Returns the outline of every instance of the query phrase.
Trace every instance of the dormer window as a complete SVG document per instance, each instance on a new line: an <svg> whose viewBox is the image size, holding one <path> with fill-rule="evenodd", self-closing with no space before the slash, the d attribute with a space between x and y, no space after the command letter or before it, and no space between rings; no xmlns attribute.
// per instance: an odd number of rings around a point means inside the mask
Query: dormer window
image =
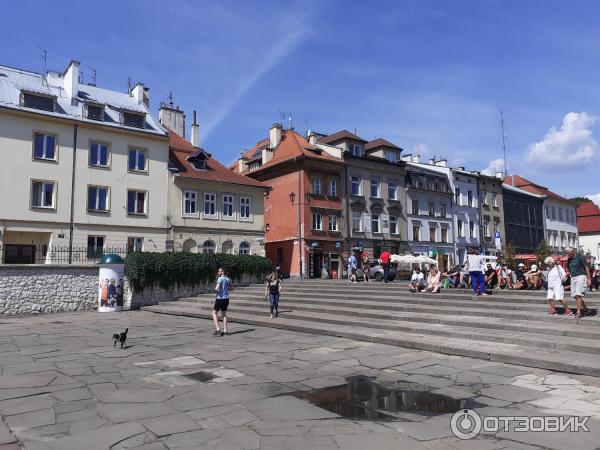
<svg viewBox="0 0 600 450"><path fill-rule="evenodd" d="M193 161L193 164L196 169L203 170L207 169L207 167L206 160L203 160L198 158Z"/></svg>
<svg viewBox="0 0 600 450"><path fill-rule="evenodd" d="M351 151L352 155L356 157L360 157L362 154L362 149L361 145L357 144L351 144Z"/></svg>
<svg viewBox="0 0 600 450"><path fill-rule="evenodd" d="M88 103L84 105L84 109L85 117L91 120L102 121L104 120L104 108L102 105L92 104Z"/></svg>
<svg viewBox="0 0 600 450"><path fill-rule="evenodd" d="M22 92L21 97L21 106L36 109L53 112L55 111L56 98L54 96L50 96L25 92Z"/></svg>
<svg viewBox="0 0 600 450"><path fill-rule="evenodd" d="M207 154L203 150L199 149L185 158L193 165L195 169L202 170L207 170Z"/></svg>
<svg viewBox="0 0 600 450"><path fill-rule="evenodd" d="M145 128L145 114L131 112L127 112L123 111L122 114L122 121L123 125L131 127L141 128Z"/></svg>
<svg viewBox="0 0 600 450"><path fill-rule="evenodd" d="M259 167L260 169L260 163L258 162L254 162L249 165L249 171L253 171L258 169Z"/></svg>
<svg viewBox="0 0 600 450"><path fill-rule="evenodd" d="M392 163L396 163L398 161L398 157L397 152L385 150L385 159Z"/></svg>

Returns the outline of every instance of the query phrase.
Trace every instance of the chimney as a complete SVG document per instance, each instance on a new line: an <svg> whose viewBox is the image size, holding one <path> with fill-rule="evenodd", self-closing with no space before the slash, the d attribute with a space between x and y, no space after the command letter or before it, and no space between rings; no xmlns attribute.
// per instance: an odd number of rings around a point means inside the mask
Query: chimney
<svg viewBox="0 0 600 450"><path fill-rule="evenodd" d="M137 100L138 104L143 104L149 108L149 88L145 87L143 83L138 82L131 91L130 94Z"/></svg>
<svg viewBox="0 0 600 450"><path fill-rule="evenodd" d="M497 171L495 174L496 178L501 179L505 178L504 177L503 172L501 171Z"/></svg>
<svg viewBox="0 0 600 450"><path fill-rule="evenodd" d="M308 139L310 144L312 145L316 145L318 136L315 132L309 130L308 135Z"/></svg>
<svg viewBox="0 0 600 450"><path fill-rule="evenodd" d="M178 106L173 108L172 104L167 105L162 102L159 110L159 121L161 125L171 130L180 136L185 138L185 116L184 112L180 110ZM192 128L193 131L193 125Z"/></svg>
<svg viewBox="0 0 600 450"><path fill-rule="evenodd" d="M411 162L412 160L412 154L403 154L405 155L401 155L401 160L407 162Z"/></svg>
<svg viewBox="0 0 600 450"><path fill-rule="evenodd" d="M70 98L72 107L77 105L78 90L79 78L79 68L80 62L72 59L70 63L63 75L64 79L64 88L67 95Z"/></svg>
<svg viewBox="0 0 600 450"><path fill-rule="evenodd" d="M199 126L197 123L196 116L196 112L194 109L193 114L193 122L191 126L191 144L195 147L199 147Z"/></svg>
<svg viewBox="0 0 600 450"><path fill-rule="evenodd" d="M516 185L515 180L515 176L513 175L511 176L512 182L512 186L515 187Z"/></svg>
<svg viewBox="0 0 600 450"><path fill-rule="evenodd" d="M241 173L242 173L248 169L247 158L245 157L243 152L242 152L238 161L238 172Z"/></svg>
<svg viewBox="0 0 600 450"><path fill-rule="evenodd" d="M460 166L456 168L461 171L465 171L465 167L464 166Z"/></svg>
<svg viewBox="0 0 600 450"><path fill-rule="evenodd" d="M435 162L435 165L441 167L447 167L447 161L446 159L442 159Z"/></svg>
<svg viewBox="0 0 600 450"><path fill-rule="evenodd" d="M273 156L273 149L269 148L263 148L261 152L261 165L265 164L271 160Z"/></svg>
<svg viewBox="0 0 600 450"><path fill-rule="evenodd" d="M270 148L274 148L278 145L281 140L282 134L282 128L280 124L276 123L271 126L269 132Z"/></svg>
<svg viewBox="0 0 600 450"><path fill-rule="evenodd" d="M435 161L436 162L434 158L430 158L429 160L429 164L431 165L435 165Z"/></svg>

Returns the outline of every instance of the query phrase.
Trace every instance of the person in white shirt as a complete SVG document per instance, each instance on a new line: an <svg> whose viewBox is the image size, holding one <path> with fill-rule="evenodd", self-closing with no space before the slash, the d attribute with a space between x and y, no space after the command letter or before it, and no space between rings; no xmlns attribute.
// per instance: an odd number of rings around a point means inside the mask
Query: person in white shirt
<svg viewBox="0 0 600 450"><path fill-rule="evenodd" d="M467 260L466 264L468 268L470 276L472 288L475 295L488 295L485 291L485 280L483 274L483 269L485 261L483 256L477 253L474 249L470 254L467 255Z"/></svg>
<svg viewBox="0 0 600 450"><path fill-rule="evenodd" d="M424 275L420 268L413 271L409 285L409 290L412 292L422 291L425 287L425 280Z"/></svg>
<svg viewBox="0 0 600 450"><path fill-rule="evenodd" d="M557 313L555 306L555 301L560 301L564 308L564 314L568 316L574 315L573 313L564 299L564 292L563 281L566 280L566 272L559 264L555 264L555 260L551 257L547 257L544 262L548 267L548 272L547 279L548 285L547 298L550 309L549 314L556 315Z"/></svg>

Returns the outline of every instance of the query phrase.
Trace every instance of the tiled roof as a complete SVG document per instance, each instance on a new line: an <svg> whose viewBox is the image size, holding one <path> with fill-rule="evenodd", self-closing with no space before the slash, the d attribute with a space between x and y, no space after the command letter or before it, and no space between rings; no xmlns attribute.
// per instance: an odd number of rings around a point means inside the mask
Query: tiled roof
<svg viewBox="0 0 600 450"><path fill-rule="evenodd" d="M381 138L377 138L365 144L365 149L366 151L374 149L383 147L392 149L401 150L403 150L401 148L392 143L385 139Z"/></svg>
<svg viewBox="0 0 600 450"><path fill-rule="evenodd" d="M517 175L513 176L506 176L504 179L504 183L511 185L513 185L513 177L514 179L514 186L532 193L540 195L544 195L555 200L572 204L575 207L575 203L555 193L544 187L522 177Z"/></svg>
<svg viewBox="0 0 600 450"><path fill-rule="evenodd" d="M581 203L577 209L577 219L578 231L581 233L600 233L600 208L596 204L591 201Z"/></svg>
<svg viewBox="0 0 600 450"><path fill-rule="evenodd" d="M354 140L363 143L367 143L367 141L360 137L354 134L347 130L342 130L330 135L324 136L318 139L318 143L323 144L332 144L339 141L346 139Z"/></svg>
<svg viewBox="0 0 600 450"><path fill-rule="evenodd" d="M182 137L170 130L167 130L169 138L169 158L171 166L178 170L178 175L182 177L210 181L214 181L233 184L253 186L268 189L268 185L258 181L233 172L224 166L203 149L196 148ZM207 158L207 170L202 170L196 169L192 163L186 157L196 154L200 151L204 151Z"/></svg>
<svg viewBox="0 0 600 450"><path fill-rule="evenodd" d="M46 75L0 65L0 107L31 112L42 115L58 117L123 129L127 129L164 136L165 133L157 121L152 116L149 110L143 103L139 104L134 97L125 92L114 91L79 83L78 88L77 105L72 105L71 100L65 93L63 76L56 72L50 72ZM47 111L21 106L20 96L22 91L50 96L56 99L56 111ZM131 127L122 125L120 119L121 110L140 113L145 115L146 128ZM104 105L104 121L100 121L89 119L83 114L83 105L87 102Z"/></svg>

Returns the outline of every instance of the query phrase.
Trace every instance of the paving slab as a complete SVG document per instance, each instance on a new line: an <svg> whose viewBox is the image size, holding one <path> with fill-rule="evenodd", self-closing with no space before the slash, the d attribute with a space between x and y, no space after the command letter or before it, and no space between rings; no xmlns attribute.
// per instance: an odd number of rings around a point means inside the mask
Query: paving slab
<svg viewBox="0 0 600 450"><path fill-rule="evenodd" d="M178 413L180 414L164 415L155 418L143 420L139 422L143 425L155 435L160 437L173 434L196 430L201 428L199 424L184 414Z"/></svg>

